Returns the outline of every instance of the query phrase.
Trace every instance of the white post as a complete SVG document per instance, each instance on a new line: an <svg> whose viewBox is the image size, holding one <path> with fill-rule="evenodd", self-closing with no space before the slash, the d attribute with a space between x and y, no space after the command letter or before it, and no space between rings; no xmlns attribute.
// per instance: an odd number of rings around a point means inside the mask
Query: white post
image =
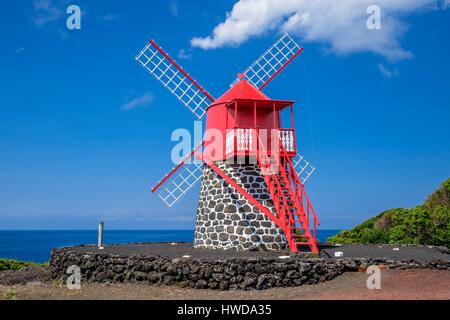
<svg viewBox="0 0 450 320"><path fill-rule="evenodd" d="M103 249L104 248L103 245L103 234L104 224L103 222L99 222L98 231L98 247L99 249Z"/></svg>

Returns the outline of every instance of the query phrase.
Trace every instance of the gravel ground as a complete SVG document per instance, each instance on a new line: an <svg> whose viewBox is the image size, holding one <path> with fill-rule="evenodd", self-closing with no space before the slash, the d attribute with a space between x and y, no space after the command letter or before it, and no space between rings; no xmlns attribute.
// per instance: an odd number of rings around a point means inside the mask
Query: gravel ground
<svg viewBox="0 0 450 320"><path fill-rule="evenodd" d="M104 249L100 250L95 246L77 246L69 249L85 253L113 253L123 255L132 255L130 254L159 256L171 258L179 258L184 255L188 255L195 259L210 260L237 258L277 258L277 257L291 254L287 251L247 251L194 249L191 243L178 243L174 244L166 243L140 243L138 244L114 245L106 245ZM321 258L335 258L334 254L337 250L343 252L344 257L355 258L386 258L394 260L413 259L419 261L424 261L439 260L450 261L450 254L441 251L435 247L422 246L376 245L361 245L354 244L338 246L328 245L321 245Z"/></svg>
<svg viewBox="0 0 450 320"><path fill-rule="evenodd" d="M335 247L335 246L328 248L322 250L322 256L326 255L330 257L334 257L334 253L338 251L343 252L344 257L351 258L385 258L395 260L406 260L413 259L417 261L428 261L437 260L450 261L450 255L442 248L431 246L394 245L375 245L367 244L365 245L355 244L343 245L339 247Z"/></svg>
<svg viewBox="0 0 450 320"><path fill-rule="evenodd" d="M8 270L4 271L0 271L0 285L4 285L6 286L11 285L24 284L32 282L47 282L51 280L50 272L48 267L28 267L22 269L18 271Z"/></svg>
<svg viewBox="0 0 450 320"><path fill-rule="evenodd" d="M33 281L23 285L16 285L10 286L0 285L0 299L5 299L13 294L16 299L131 299L147 300L158 299L184 300L189 299L234 299L238 300L257 299L305 300L326 299L444 299L450 299L450 271L434 270L383 270L381 276L381 290L367 290L366 285L367 275L362 272L346 273L336 279L320 284L289 288L280 288L257 291L220 291L207 289L205 290L163 286L153 286L145 284L130 283L112 284L82 284L81 290L68 290L62 283L42 282Z"/></svg>

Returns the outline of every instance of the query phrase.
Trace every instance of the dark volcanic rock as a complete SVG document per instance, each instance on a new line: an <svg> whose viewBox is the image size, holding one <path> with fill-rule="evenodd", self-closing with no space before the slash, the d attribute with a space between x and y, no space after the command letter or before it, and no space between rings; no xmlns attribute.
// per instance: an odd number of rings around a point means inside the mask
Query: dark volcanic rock
<svg viewBox="0 0 450 320"><path fill-rule="evenodd" d="M450 270L450 261L443 259L420 260L412 259L372 258L367 257L331 259L327 258L313 258L300 254L293 254L287 259L280 259L277 255L286 255L286 252L271 253L258 251L245 253L233 251L219 253L215 250L194 249L195 251L190 251L185 247L178 247L168 244L160 244L161 248L166 248L159 253L151 255L118 253L106 250L101 251L82 247L65 248L53 250L49 268L29 268L14 272L0 271L0 284L12 284L39 281L49 277L49 270L53 279L66 280L68 276L66 272L69 266L74 265L81 267L82 281L93 282L133 282L137 281L155 284L177 285L190 288L229 290L237 289L244 290L258 290L277 287L299 286L305 284L312 284L333 279L343 273L347 272L363 270L371 265L381 265L386 268L399 268L403 269L418 268L445 270ZM188 258L182 258L180 249L187 251L193 256ZM171 251L177 252L178 257L169 256Z"/></svg>

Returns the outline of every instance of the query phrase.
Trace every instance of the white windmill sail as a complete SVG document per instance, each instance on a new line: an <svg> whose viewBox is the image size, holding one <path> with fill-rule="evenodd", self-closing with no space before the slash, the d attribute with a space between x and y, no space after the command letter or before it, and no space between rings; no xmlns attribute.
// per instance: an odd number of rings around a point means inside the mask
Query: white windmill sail
<svg viewBox="0 0 450 320"><path fill-rule="evenodd" d="M309 161L308 161L301 155L297 154L292 160L293 165L295 169L296 170L302 184L304 184L315 171L317 169L311 165Z"/></svg>
<svg viewBox="0 0 450 320"><path fill-rule="evenodd" d="M205 143L203 142L192 150L188 156L187 156L176 166L168 173L153 187L151 191L157 194L160 198L168 207L172 207L176 202L199 182L203 173L203 161L195 158L197 155L201 154L201 150Z"/></svg>
<svg viewBox="0 0 450 320"><path fill-rule="evenodd" d="M260 90L266 86L271 80L295 58L303 49L286 33L278 40L251 65L243 72L247 81ZM241 78L237 78L231 85L232 86L238 82Z"/></svg>
<svg viewBox="0 0 450 320"><path fill-rule="evenodd" d="M195 162L190 164L185 164L181 167L179 172L177 172L173 175L161 186L156 190L156 193L161 200L169 207L171 207L183 196L198 183L201 179L203 172L203 162Z"/></svg>
<svg viewBox="0 0 450 320"><path fill-rule="evenodd" d="M207 108L215 99L204 89L185 71L158 45L151 39L148 44L142 49L135 59L159 81L200 120L203 117Z"/></svg>

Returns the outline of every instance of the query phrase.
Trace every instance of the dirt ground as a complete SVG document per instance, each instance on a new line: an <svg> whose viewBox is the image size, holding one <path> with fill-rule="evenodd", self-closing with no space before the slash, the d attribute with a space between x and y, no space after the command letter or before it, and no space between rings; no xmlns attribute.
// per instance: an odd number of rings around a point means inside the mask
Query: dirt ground
<svg viewBox="0 0 450 320"><path fill-rule="evenodd" d="M381 276L381 290L369 290L366 286L367 274L362 272L346 273L331 281L314 285L308 285L290 288L280 288L258 291L233 291L201 290L171 286L153 286L145 284L81 284L81 290L68 290L63 283L57 283L49 281L37 282L27 282L26 284L0 285L0 299L120 299L170 299L174 300L199 299L273 299L292 300L299 299L303 300L316 299L322 300L331 299L450 299L450 271L432 270L383 270Z"/></svg>

